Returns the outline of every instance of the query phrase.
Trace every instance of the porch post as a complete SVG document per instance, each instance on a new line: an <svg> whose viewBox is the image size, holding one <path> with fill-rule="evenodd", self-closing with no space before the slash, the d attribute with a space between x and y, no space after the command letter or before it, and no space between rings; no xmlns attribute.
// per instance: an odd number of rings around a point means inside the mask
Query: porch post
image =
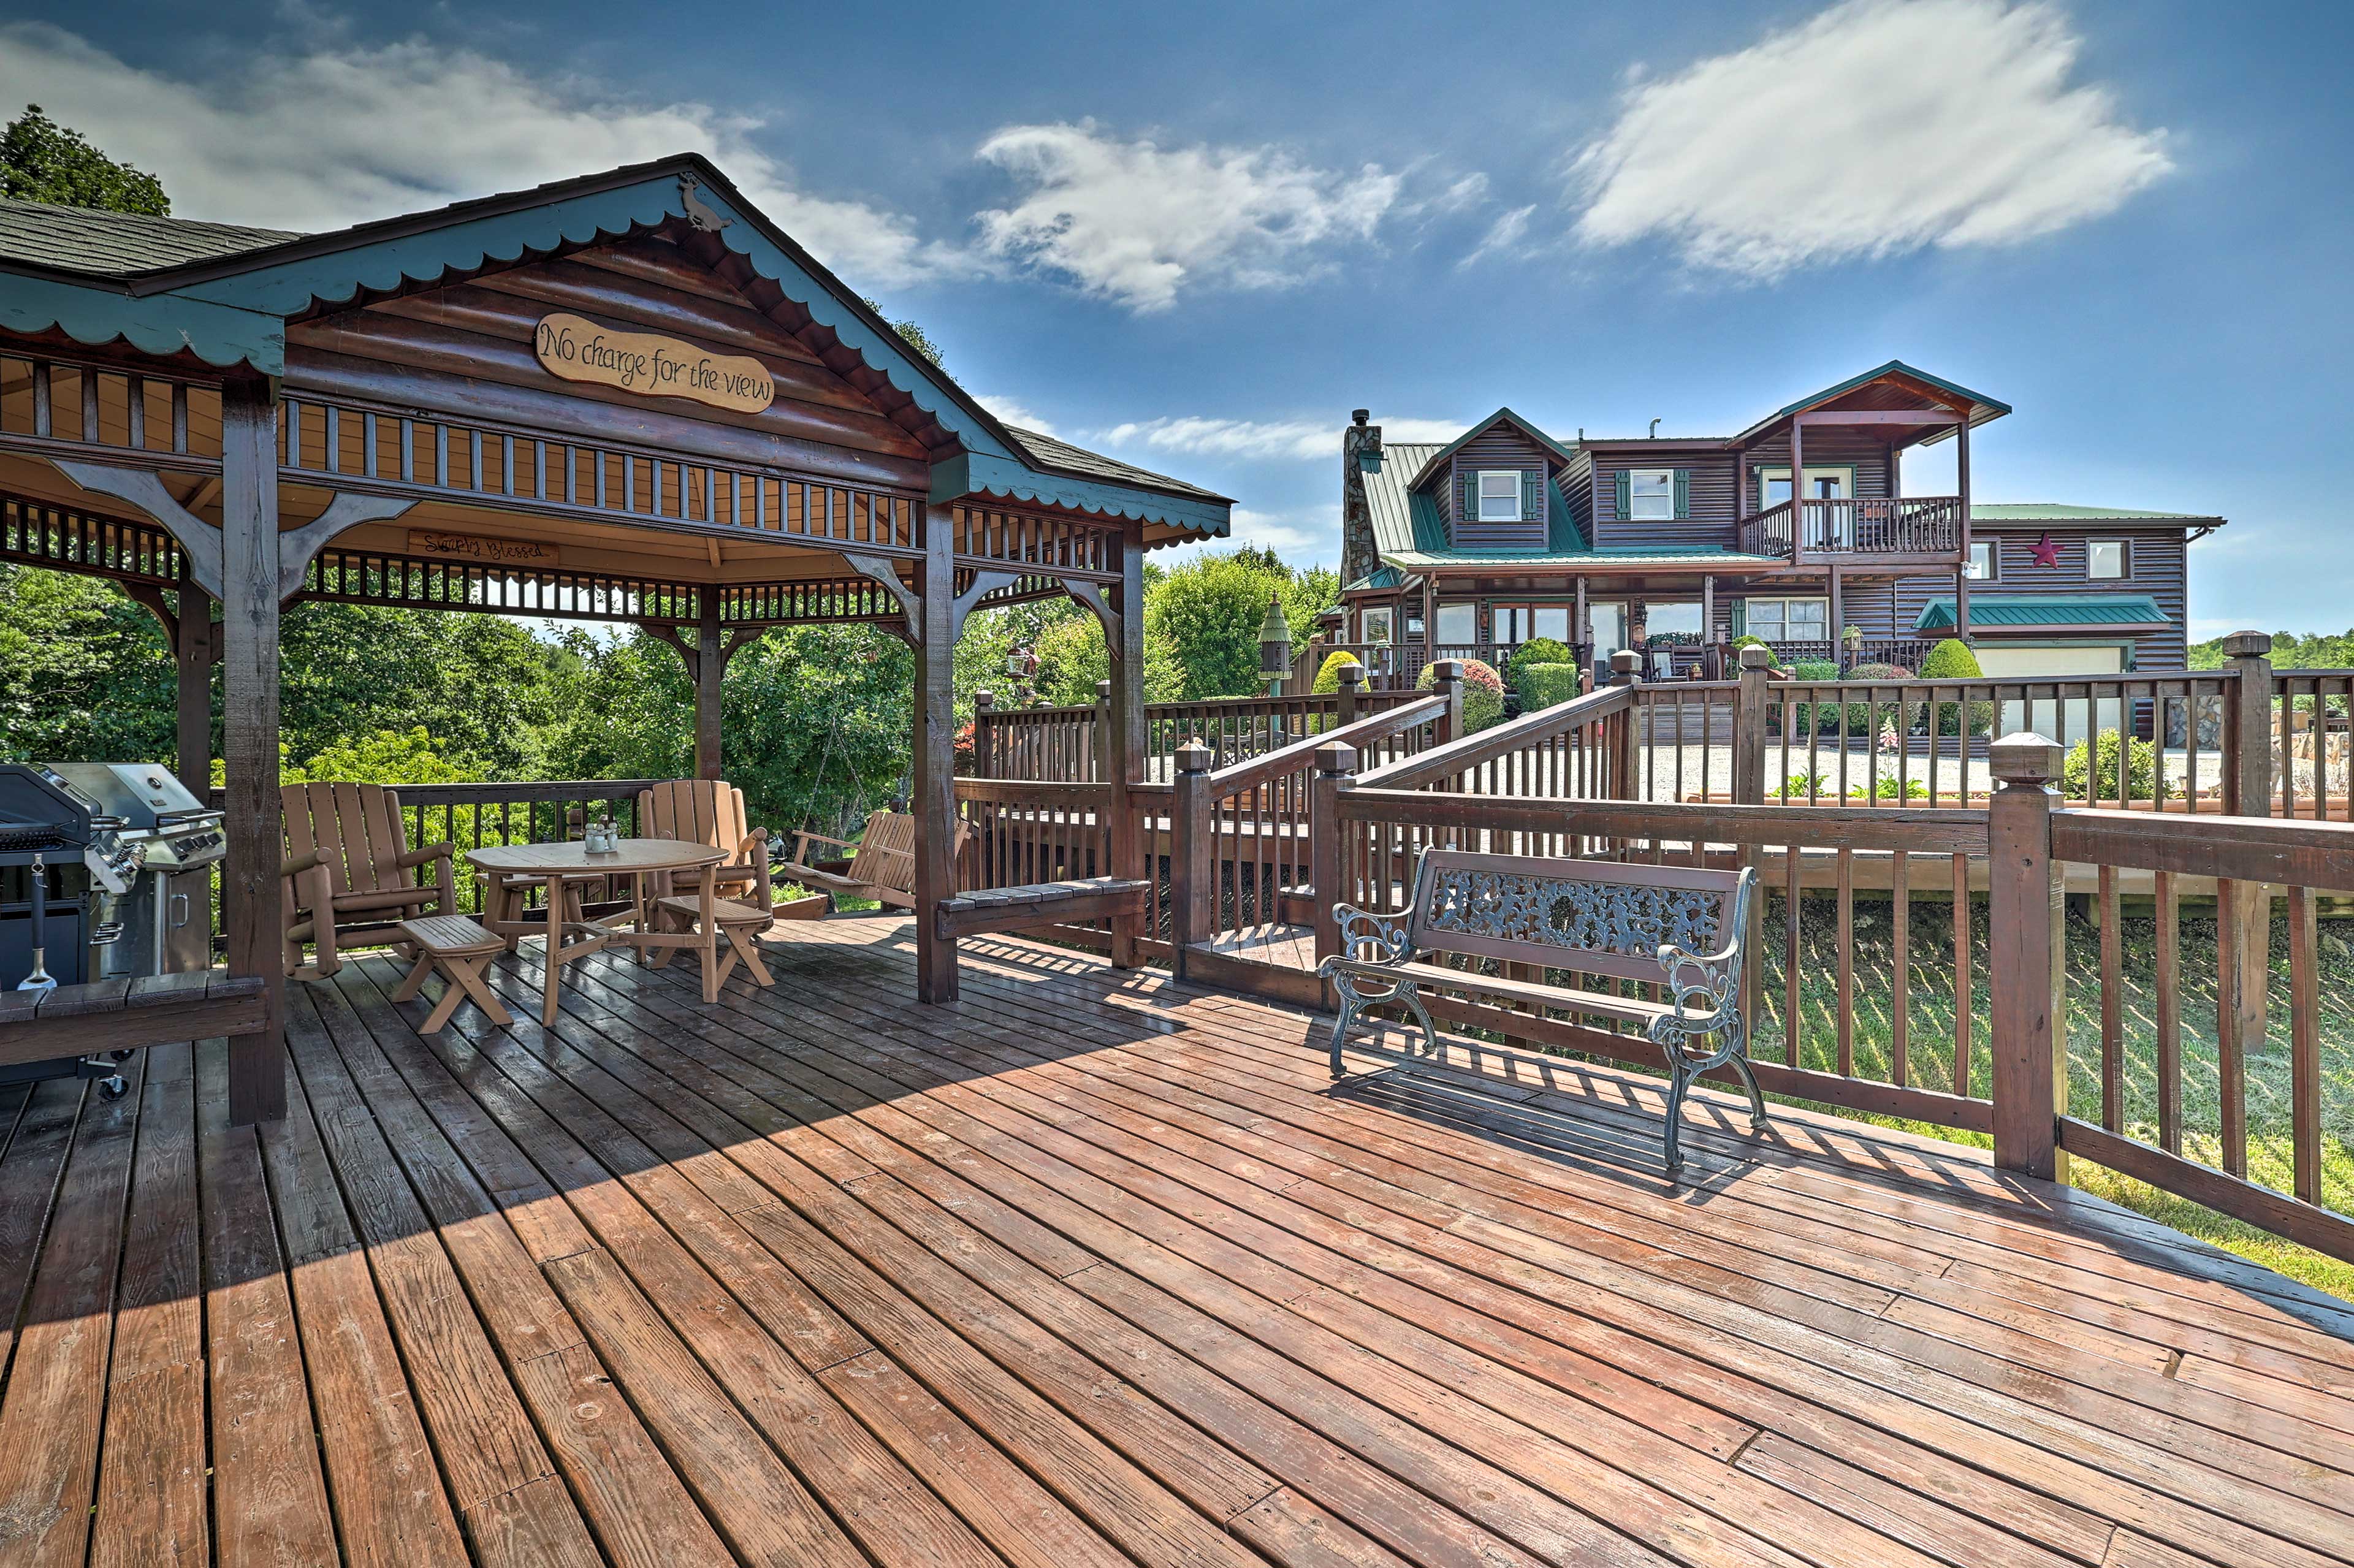
<svg viewBox="0 0 2354 1568"><path fill-rule="evenodd" d="M1988 913L1994 1160L2001 1168L2060 1181L2067 1180L2067 1154L2057 1146L2057 1117L2064 1108L2067 1086L2066 1035L2062 1001L2064 895L2062 869L2051 853L2051 781L2060 773L2061 749L2039 735L2020 732L1997 740L1989 749L1989 766L2000 786L1988 802L1989 895Z"/></svg>
<svg viewBox="0 0 2354 1568"><path fill-rule="evenodd" d="M925 510L922 540L925 553L917 581L917 683L913 731L912 810L916 817L916 860L913 888L917 930L917 997L920 1001L943 1004L958 999L955 941L938 937L936 927L938 903L954 895L953 644L954 641L953 510L947 505L928 504Z"/></svg>
<svg viewBox="0 0 2354 1568"><path fill-rule="evenodd" d="M260 1032L229 1041L228 1095L231 1125L277 1120L286 1116L285 1002L281 868L282 838L279 789L280 673L280 565L276 388L271 383L235 379L222 385L222 579L224 587L224 743L227 857L222 878L229 973L261 976L265 982L265 1024Z"/></svg>
<svg viewBox="0 0 2354 1568"><path fill-rule="evenodd" d="M1840 662L1842 677L1848 673L1843 662L1845 625L1842 569L1835 564L1829 567L1829 602L1828 610L1834 661Z"/></svg>
<svg viewBox="0 0 2354 1568"><path fill-rule="evenodd" d="M1110 652L1110 686L1106 725L1110 743L1102 774L1108 782L1109 875L1148 880L1146 836L1130 789L1145 779L1146 730L1142 679L1144 662L1143 567L1144 548L1140 524L1129 529L1123 541L1119 630ZM1109 959L1115 968L1139 967L1139 943L1147 934L1150 915L1114 917Z"/></svg>
<svg viewBox="0 0 2354 1568"><path fill-rule="evenodd" d="M715 584L699 590L698 653L693 673L695 688L695 766L698 778L716 780L723 776L722 699L726 662L722 650L718 592Z"/></svg>
<svg viewBox="0 0 2354 1568"><path fill-rule="evenodd" d="M1966 411L1956 425L1956 460L1959 515L1958 525L1961 561L1956 572L1956 637L1967 643L1971 637L1968 567L1972 540L1971 486L1969 454L1969 420Z"/></svg>
<svg viewBox="0 0 2354 1568"><path fill-rule="evenodd" d="M1718 641L1715 630L1715 600L1713 574L1704 574L1702 580L1702 623L1701 634L1704 662L1714 660ZM1717 667L1704 670L1710 680L1721 679L1723 673L1720 662Z"/></svg>
<svg viewBox="0 0 2354 1568"><path fill-rule="evenodd" d="M1804 535L1803 520L1804 502L1803 494L1802 424L1803 416L1794 415L1791 423L1789 447L1789 493L1791 500L1791 556L1794 566L1800 557Z"/></svg>
<svg viewBox="0 0 2354 1568"><path fill-rule="evenodd" d="M191 579L184 558L178 589L175 653L176 671L176 774L183 785L201 800L209 788L211 748L211 680L215 653L211 599Z"/></svg>

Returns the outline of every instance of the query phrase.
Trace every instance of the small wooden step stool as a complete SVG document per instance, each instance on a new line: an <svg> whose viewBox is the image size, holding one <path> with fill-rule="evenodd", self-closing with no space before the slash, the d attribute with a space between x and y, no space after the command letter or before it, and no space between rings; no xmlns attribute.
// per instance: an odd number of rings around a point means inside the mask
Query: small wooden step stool
<svg viewBox="0 0 2354 1568"><path fill-rule="evenodd" d="M398 923L400 939L414 944L418 954L415 965L393 999L397 1003L418 996L429 972L438 968L448 981L441 998L419 1029L419 1033L434 1033L444 1026L462 999L471 999L494 1024L504 1026L513 1018L488 989L483 979L488 964L506 948L505 941L471 918L454 914L405 919Z"/></svg>

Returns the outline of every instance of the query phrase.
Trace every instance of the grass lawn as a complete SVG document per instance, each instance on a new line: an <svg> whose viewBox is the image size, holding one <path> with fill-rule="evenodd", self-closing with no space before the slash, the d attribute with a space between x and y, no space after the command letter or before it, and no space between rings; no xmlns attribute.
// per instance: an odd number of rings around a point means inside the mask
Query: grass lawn
<svg viewBox="0 0 2354 1568"><path fill-rule="evenodd" d="M2324 1202L2341 1213L2354 1213L2354 921L2324 920L2319 943ZM2179 927L2183 1153L2220 1167L2220 1086L2215 1040L2217 925L2211 916L2185 914ZM2354 1267L2079 1159L2071 1163L2074 1185L2353 1301ZM1950 905L1914 896L1902 978L1907 1007L1909 1082L1926 1089L1954 1090L1954 964ZM2291 1185L2288 957L2285 916L2273 922L2270 1026L2264 1041L2247 1044L2245 1092L2249 1179L2286 1192ZM2128 912L2122 921L2124 1130L2137 1139L2157 1143L2155 919ZM1888 903L1858 899L1854 908L1854 1073L1885 1082L1890 1075L1891 1006L1900 970ZM1802 896L1798 1065L1837 1070L1836 903L1827 895ZM2072 914L2067 929L2071 1113L2097 1120L2100 1102L2100 941L2097 927ZM1786 1059L1785 900L1775 894L1766 899L1763 1011L1752 1045L1758 1060ZM1985 903L1975 902L1969 1090L1983 1098L1990 1082ZM1951 1129L1892 1122L1949 1139L1984 1144L1987 1140Z"/></svg>

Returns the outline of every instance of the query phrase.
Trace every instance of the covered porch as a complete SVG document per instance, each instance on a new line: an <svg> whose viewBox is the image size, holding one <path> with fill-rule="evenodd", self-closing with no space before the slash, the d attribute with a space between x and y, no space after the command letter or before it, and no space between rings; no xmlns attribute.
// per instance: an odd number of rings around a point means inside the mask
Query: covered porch
<svg viewBox="0 0 2354 1568"><path fill-rule="evenodd" d="M552 1026L490 1027L471 1011L430 1038L384 958L289 994L290 1114L263 1127L233 1127L222 1043L151 1051L120 1102L58 1081L0 1098L0 1174L13 1198L0 1271L13 1328L0 1403L0 1520L24 1561L699 1563L1718 1563L2099 1564L2321 1563L2347 1557L2354 1370L2347 1307L2063 1187L1994 1171L1974 1151L1786 1110L1761 1139L1712 1092L1687 1108L1688 1181L1658 1175L1658 1081L1567 1060L1536 1079L1325 1072L1320 1020L1012 938L970 940L954 1003L914 1002L920 933L902 919L786 927L771 946L782 985L705 1002L691 978L598 955ZM495 967L503 993L536 994L535 944Z"/></svg>

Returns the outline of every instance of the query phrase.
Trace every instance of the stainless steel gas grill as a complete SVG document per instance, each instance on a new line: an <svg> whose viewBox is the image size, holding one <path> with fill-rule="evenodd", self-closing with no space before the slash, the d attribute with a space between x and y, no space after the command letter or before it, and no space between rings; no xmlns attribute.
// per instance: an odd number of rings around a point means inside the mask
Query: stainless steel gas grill
<svg viewBox="0 0 2354 1568"><path fill-rule="evenodd" d="M156 764L53 763L37 766L121 825L114 832L122 844L139 852L143 870L137 886L122 899L120 938L104 946L90 979L180 972L210 967L210 866L225 855L224 813L190 794L168 768Z"/></svg>

